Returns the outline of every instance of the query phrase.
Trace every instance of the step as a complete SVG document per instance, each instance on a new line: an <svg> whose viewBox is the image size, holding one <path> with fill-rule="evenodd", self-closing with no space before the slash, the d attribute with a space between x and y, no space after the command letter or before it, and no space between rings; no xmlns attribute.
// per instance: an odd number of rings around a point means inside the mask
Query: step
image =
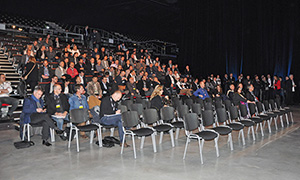
<svg viewBox="0 0 300 180"><path fill-rule="evenodd" d="M13 65L9 66L5 65L0 65L0 69L5 69L8 68L6 69L16 68L12 66Z"/></svg>

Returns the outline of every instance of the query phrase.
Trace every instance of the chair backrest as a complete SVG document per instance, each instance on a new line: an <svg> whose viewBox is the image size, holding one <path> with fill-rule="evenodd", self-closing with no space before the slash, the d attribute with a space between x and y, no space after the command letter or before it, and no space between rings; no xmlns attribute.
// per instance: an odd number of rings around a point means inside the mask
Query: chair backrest
<svg viewBox="0 0 300 180"><path fill-rule="evenodd" d="M176 97L172 97L172 101L173 107L177 109L178 106L182 105L182 101L178 99L180 98Z"/></svg>
<svg viewBox="0 0 300 180"><path fill-rule="evenodd" d="M197 97L196 99L196 103L200 104L201 108L204 108L204 103L203 99Z"/></svg>
<svg viewBox="0 0 300 180"><path fill-rule="evenodd" d="M275 100L276 105L277 109L280 109L281 107L281 102L280 97L276 97Z"/></svg>
<svg viewBox="0 0 300 180"><path fill-rule="evenodd" d="M241 115L241 117L248 117L249 113L248 115L248 111L247 108L245 104L239 104L239 108Z"/></svg>
<svg viewBox="0 0 300 180"><path fill-rule="evenodd" d="M186 114L188 113L188 106L186 105L182 105L178 106L178 114L179 118L183 118L185 115Z"/></svg>
<svg viewBox="0 0 300 180"><path fill-rule="evenodd" d="M204 127L205 126L210 126L214 124L214 118L213 111L211 110L206 110L202 112L202 118Z"/></svg>
<svg viewBox="0 0 300 180"><path fill-rule="evenodd" d="M137 111L137 112L139 116L143 114L143 109L144 111L143 106L143 105L139 103L133 103L135 104L131 104L131 111Z"/></svg>
<svg viewBox="0 0 300 180"><path fill-rule="evenodd" d="M141 102L142 104L144 109L147 109L147 100L146 99L142 99Z"/></svg>
<svg viewBox="0 0 300 180"><path fill-rule="evenodd" d="M223 102L225 103L225 107L227 111L230 111L230 106L231 108L232 104L230 100L227 99Z"/></svg>
<svg viewBox="0 0 300 180"><path fill-rule="evenodd" d="M269 111L270 109L268 100L264 100L263 103L265 110L265 111Z"/></svg>
<svg viewBox="0 0 300 180"><path fill-rule="evenodd" d="M263 113L264 109L263 111L263 106L261 102L256 102L257 109L259 114L262 113Z"/></svg>
<svg viewBox="0 0 300 180"><path fill-rule="evenodd" d="M174 107L163 107L160 111L161 115L161 119L165 121L170 121L174 119L175 118L174 113L175 110Z"/></svg>
<svg viewBox="0 0 300 180"><path fill-rule="evenodd" d="M188 113L184 116L183 120L184 118L184 122L185 130L188 131L192 131L198 128L199 126L200 128L200 122L199 122L197 114L193 113Z"/></svg>
<svg viewBox="0 0 300 180"><path fill-rule="evenodd" d="M229 113L230 111L230 116L231 120L233 120L238 119L239 115L238 117L238 111L236 106L230 106L229 110L230 109Z"/></svg>
<svg viewBox="0 0 300 180"><path fill-rule="evenodd" d="M127 111L125 112L124 112L120 115L122 115L123 127L129 128L137 126L139 123L139 117L137 112L135 111Z"/></svg>
<svg viewBox="0 0 300 180"><path fill-rule="evenodd" d="M152 124L160 120L159 119L158 113L156 109L147 109L143 111L143 122L146 124Z"/></svg>
<svg viewBox="0 0 300 180"><path fill-rule="evenodd" d="M128 110L131 110L131 105L133 104L133 100L125 100L121 102L121 104L126 106Z"/></svg>
<svg viewBox="0 0 300 180"><path fill-rule="evenodd" d="M88 113L88 109L74 109L70 110L70 122L75 123L82 123L87 121L88 119L89 114Z"/></svg>
<svg viewBox="0 0 300 180"><path fill-rule="evenodd" d="M256 114L256 108L255 104L251 103L248 103L249 111L250 111L250 115L252 115Z"/></svg>
<svg viewBox="0 0 300 180"><path fill-rule="evenodd" d="M204 110L213 110L212 102L204 102Z"/></svg>
<svg viewBox="0 0 300 180"><path fill-rule="evenodd" d="M118 109L122 110L121 111L121 112L125 112L128 111L128 110L127 106L123 105L119 105Z"/></svg>
<svg viewBox="0 0 300 180"><path fill-rule="evenodd" d="M276 106L275 103L273 99L270 99L269 102L271 106L272 111L273 110L276 110Z"/></svg>
<svg viewBox="0 0 300 180"><path fill-rule="evenodd" d="M219 97L218 99L216 99L215 103L215 107L216 109L224 107L223 106L222 101Z"/></svg>
<svg viewBox="0 0 300 180"><path fill-rule="evenodd" d="M217 118L219 123L223 123L227 121L225 120L228 120L226 112L226 109L224 108L218 108L217 110L216 108Z"/></svg>
<svg viewBox="0 0 300 180"><path fill-rule="evenodd" d="M211 102L212 104L212 98L208 97L209 98L206 98L205 97L204 102Z"/></svg>
<svg viewBox="0 0 300 180"><path fill-rule="evenodd" d="M188 107L190 110L192 108L193 100L189 98L184 101L185 103Z"/></svg>
<svg viewBox="0 0 300 180"><path fill-rule="evenodd" d="M197 103L193 104L192 103L192 108L191 108L193 113L196 113L199 117L202 113L201 105Z"/></svg>

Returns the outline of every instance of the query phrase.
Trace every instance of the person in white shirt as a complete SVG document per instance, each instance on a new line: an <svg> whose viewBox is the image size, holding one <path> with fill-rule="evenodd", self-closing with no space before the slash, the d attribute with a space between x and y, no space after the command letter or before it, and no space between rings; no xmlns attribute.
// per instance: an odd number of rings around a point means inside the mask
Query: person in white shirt
<svg viewBox="0 0 300 180"><path fill-rule="evenodd" d="M6 82L6 76L4 74L0 74L0 118L3 119L11 119L12 117L13 111L15 111L17 109L18 105L18 99L16 99L8 96L12 92L12 88L10 82ZM2 106L2 104L8 104L13 106L8 110L7 116L2 118L1 110Z"/></svg>

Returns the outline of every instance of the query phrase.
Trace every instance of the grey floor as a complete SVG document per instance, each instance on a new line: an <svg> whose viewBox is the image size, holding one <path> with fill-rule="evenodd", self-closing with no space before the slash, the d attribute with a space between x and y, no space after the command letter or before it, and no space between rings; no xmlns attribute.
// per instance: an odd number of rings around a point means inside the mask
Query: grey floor
<svg viewBox="0 0 300 180"><path fill-rule="evenodd" d="M12 143L19 140L17 130L4 130L0 131L0 180L21 180L70 179L74 180L89 179L141 179L173 179L248 179L279 180L283 179L296 180L300 179L300 144L299 135L300 131L299 127L300 123L300 107L294 107L294 117L295 123L275 131L274 123L272 126L272 134L268 133L266 127L264 138L259 132L256 136L257 140L254 143L251 136L246 135L246 146L242 146L241 142L237 137L236 133L233 134L234 142L234 151L231 152L226 142L226 137L221 137L219 141L220 158L216 157L215 150L212 142L205 142L203 151L204 165L201 165L198 150L197 142L191 142L188 150L186 160L182 159L186 139L182 130L180 136L176 143L175 148L171 148L170 138L165 136L162 144L158 146L158 153L153 153L150 138L146 138L144 149L137 149L137 159L133 159L133 153L132 148L126 148L123 155L120 155L120 147L116 146L112 148L99 148L94 144L91 146L87 140L80 139L80 153L76 153L76 146L74 140L70 150L67 149L67 143L56 137L56 141L52 147L46 147L41 144L41 137L37 135L31 138L37 144L27 149L16 150ZM137 147L139 144L139 140L137 140ZM130 139L127 143L131 143Z"/></svg>

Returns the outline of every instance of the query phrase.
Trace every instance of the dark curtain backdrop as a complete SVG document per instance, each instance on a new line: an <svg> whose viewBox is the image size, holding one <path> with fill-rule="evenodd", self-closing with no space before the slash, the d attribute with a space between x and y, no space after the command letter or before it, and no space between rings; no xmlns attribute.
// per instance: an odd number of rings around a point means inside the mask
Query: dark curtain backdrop
<svg viewBox="0 0 300 180"><path fill-rule="evenodd" d="M298 61L300 56L299 53L299 15L300 9L298 0L198 0L192 1L181 1L181 34L179 62L180 66L190 65L193 74L198 77L204 77L211 73L217 74L232 73L236 76L241 73L245 75L266 74L285 76L292 72L299 77L300 73L298 71L300 67Z"/></svg>

